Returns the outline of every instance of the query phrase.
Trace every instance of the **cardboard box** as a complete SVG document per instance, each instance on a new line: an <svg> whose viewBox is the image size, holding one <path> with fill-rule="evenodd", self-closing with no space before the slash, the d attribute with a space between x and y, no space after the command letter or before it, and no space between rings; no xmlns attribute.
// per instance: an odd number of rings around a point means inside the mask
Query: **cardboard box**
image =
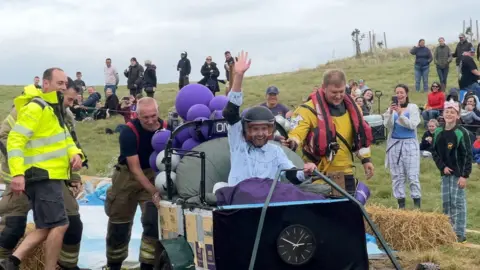
<svg viewBox="0 0 480 270"><path fill-rule="evenodd" d="M161 230L162 239L168 239L176 237L179 235L185 235L183 210L181 206L172 203L168 201L160 201L159 217L159 221Z"/></svg>
<svg viewBox="0 0 480 270"><path fill-rule="evenodd" d="M197 269L214 270L216 269L215 264L215 258L213 242L213 225L212 212L207 210L195 209L193 210L184 210L187 240L194 251L195 258L195 262Z"/></svg>

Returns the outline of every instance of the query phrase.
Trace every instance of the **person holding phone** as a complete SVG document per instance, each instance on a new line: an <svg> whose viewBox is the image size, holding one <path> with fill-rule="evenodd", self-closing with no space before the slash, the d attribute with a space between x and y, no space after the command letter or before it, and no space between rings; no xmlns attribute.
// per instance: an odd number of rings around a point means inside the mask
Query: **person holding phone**
<svg viewBox="0 0 480 270"><path fill-rule="evenodd" d="M410 103L408 96L409 89L405 84L400 84L395 87L395 94L392 98L390 106L384 114L384 125L389 130L386 153L385 164L390 170L392 181L392 188L394 197L397 198L399 209L405 209L405 182L409 182L411 196L414 202L415 208L420 208L421 204L421 188L419 180L420 166L420 154L419 145L417 139L417 128L421 120L418 106L414 103Z"/></svg>

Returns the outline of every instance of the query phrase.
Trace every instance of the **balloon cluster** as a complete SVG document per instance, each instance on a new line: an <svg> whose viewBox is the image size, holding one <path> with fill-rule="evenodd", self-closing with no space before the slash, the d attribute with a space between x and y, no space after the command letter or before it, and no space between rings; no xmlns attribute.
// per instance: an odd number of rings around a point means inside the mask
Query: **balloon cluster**
<svg viewBox="0 0 480 270"><path fill-rule="evenodd" d="M228 98L222 95L214 97L211 91L205 86L198 84L189 84L181 89L178 93L176 98L175 105L176 110L180 117L186 122L212 119L223 119L222 111L228 102ZM157 173L155 181L155 186L160 193L166 194L167 190L166 185L166 176L165 167L162 162L165 155L165 148L168 140L171 136L171 131L167 130L160 130L152 138L152 146L154 150L150 157L150 165ZM215 138L215 136L211 136L208 125L205 125L198 128L192 127L183 129L175 135L173 142L173 148L189 151L195 147L208 140ZM181 156L177 154L172 154L172 165L171 178L175 184L176 176L175 170L180 161Z"/></svg>

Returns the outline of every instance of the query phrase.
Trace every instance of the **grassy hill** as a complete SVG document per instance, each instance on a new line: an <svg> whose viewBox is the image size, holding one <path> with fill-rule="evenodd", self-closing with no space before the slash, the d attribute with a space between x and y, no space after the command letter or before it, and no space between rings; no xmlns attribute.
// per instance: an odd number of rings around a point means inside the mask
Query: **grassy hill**
<svg viewBox="0 0 480 270"><path fill-rule="evenodd" d="M300 70L296 72L246 78L244 87L245 97L245 108L263 100L266 86L275 85L281 90L280 98L282 102L290 106L298 106L314 86L321 84L323 72L330 68L341 68L346 72L348 79L364 79L373 90L379 90L383 92L381 111L385 110L393 93L393 87L398 83L405 83L411 87L410 99L417 104L425 104L427 95L423 93L414 93L413 58L408 52L408 48L400 48L381 52L374 56L365 55L362 59L349 58L330 62L310 70ZM108 176L113 165L119 152L117 135L107 135L104 131L106 127L114 128L118 124L123 122L123 118L118 117L113 119L81 123L77 123L77 132L81 142L90 160L90 169L83 174ZM476 269L480 263L480 253L475 249L452 247L442 247L437 250L426 252L420 252L400 253L400 259L406 269L413 269L416 263L430 261L441 263L442 269ZM388 171L383 167L385 156L385 144L373 146L373 159L376 169L375 177L367 183L372 191L371 202L396 207L396 201L391 192L391 183ZM431 160L421 160L421 179L423 200L422 210L441 212L441 203L439 173ZM476 167L467 187L468 193L468 229L480 229L480 185L478 177L479 171ZM165 116L169 109L173 106L177 88L176 84L158 85L156 96L162 115ZM2 86L0 90L0 116L5 117L12 105L12 99L23 91L21 86ZM480 244L480 234L470 233L468 237L469 242ZM452 63L450 77L450 86L455 88L456 74ZM429 83L438 79L435 69L431 68ZM126 86L119 88L119 96L127 95ZM363 179L363 171L360 165L356 176ZM407 200L407 208L413 208L413 201ZM103 87L98 87L99 91L103 94Z"/></svg>

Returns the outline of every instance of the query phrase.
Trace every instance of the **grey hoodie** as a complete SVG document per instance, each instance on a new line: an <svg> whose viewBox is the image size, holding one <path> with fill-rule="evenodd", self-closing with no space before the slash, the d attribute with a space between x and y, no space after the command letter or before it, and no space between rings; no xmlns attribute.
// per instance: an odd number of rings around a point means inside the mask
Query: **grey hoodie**
<svg viewBox="0 0 480 270"><path fill-rule="evenodd" d="M466 124L471 124L475 122L480 122L480 118L475 111L479 112L480 110L480 103L479 98L475 95L471 95L465 98L473 97L472 96L475 98L476 102L476 106L473 111L468 111L464 109L461 110L461 120Z"/></svg>
<svg viewBox="0 0 480 270"><path fill-rule="evenodd" d="M452 54L450 48L446 45L439 45L439 46L435 48L434 57L434 63L440 68L444 68L448 67L453 58L452 59Z"/></svg>

